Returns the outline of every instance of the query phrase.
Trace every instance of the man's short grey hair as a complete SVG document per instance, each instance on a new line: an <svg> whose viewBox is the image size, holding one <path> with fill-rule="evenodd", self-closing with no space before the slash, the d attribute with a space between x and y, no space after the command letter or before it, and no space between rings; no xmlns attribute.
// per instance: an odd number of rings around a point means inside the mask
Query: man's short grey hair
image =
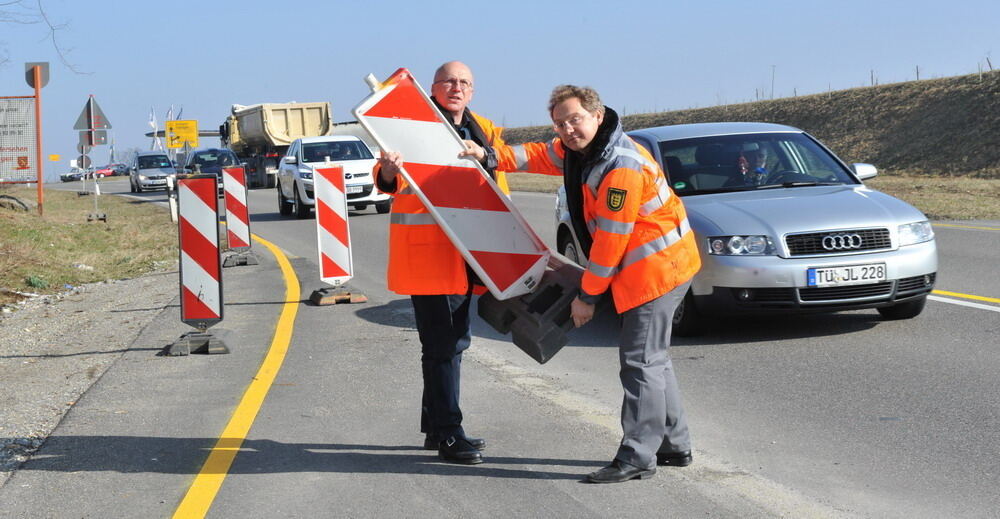
<svg viewBox="0 0 1000 519"><path fill-rule="evenodd" d="M593 88L564 84L554 88L550 97L548 107L550 116L556 105L574 97L578 99L584 109L595 115L604 113L604 106L598 93Z"/></svg>

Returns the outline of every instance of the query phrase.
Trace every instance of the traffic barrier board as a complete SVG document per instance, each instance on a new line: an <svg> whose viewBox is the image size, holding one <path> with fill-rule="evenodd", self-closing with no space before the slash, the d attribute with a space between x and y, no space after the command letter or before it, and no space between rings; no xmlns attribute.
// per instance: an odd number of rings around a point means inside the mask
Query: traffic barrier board
<svg viewBox="0 0 1000 519"><path fill-rule="evenodd" d="M353 269L348 220L344 173L341 165L332 167L317 168L314 178L315 205L321 281L337 286L345 283L353 277Z"/></svg>
<svg viewBox="0 0 1000 519"><path fill-rule="evenodd" d="M541 279L551 254L514 206L477 161L458 157L464 146L461 138L406 69L401 67L384 82L373 86L373 93L353 110L357 119L383 149L401 152L404 163L402 174L438 224L493 295L500 301L531 292Z"/></svg>
<svg viewBox="0 0 1000 519"><path fill-rule="evenodd" d="M221 281L221 260L219 248L217 176L213 175L198 175L178 180L181 317L181 321L202 331L223 320L223 297Z"/></svg>
<svg viewBox="0 0 1000 519"><path fill-rule="evenodd" d="M239 252L251 249L251 237L247 203L247 192L244 168L240 167L223 168L223 181L225 200L228 249Z"/></svg>

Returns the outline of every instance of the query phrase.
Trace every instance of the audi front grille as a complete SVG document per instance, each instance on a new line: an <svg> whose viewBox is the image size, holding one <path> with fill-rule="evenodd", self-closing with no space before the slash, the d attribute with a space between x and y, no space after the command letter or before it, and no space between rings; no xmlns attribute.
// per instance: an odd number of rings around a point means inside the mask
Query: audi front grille
<svg viewBox="0 0 1000 519"><path fill-rule="evenodd" d="M865 251L887 250L892 248L889 230L885 228L877 229L860 229L817 232L789 235L785 236L785 243L791 257L803 256L847 254Z"/></svg>

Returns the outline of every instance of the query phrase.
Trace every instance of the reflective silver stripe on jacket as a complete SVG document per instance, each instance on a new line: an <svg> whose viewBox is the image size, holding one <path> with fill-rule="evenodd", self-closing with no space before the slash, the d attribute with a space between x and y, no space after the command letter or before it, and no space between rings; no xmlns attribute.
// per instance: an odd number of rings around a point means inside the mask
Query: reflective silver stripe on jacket
<svg viewBox="0 0 1000 519"><path fill-rule="evenodd" d="M627 235L631 233L634 227L634 223L622 222L613 220L598 216L596 220L597 223L596 228L606 232L624 235Z"/></svg>
<svg viewBox="0 0 1000 519"><path fill-rule="evenodd" d="M436 225L436 222L430 213L392 213L390 216L390 224L411 225Z"/></svg>
<svg viewBox="0 0 1000 519"><path fill-rule="evenodd" d="M639 210L639 214L643 216L648 216L665 205L672 195L668 185L664 177L659 176L656 182L656 186L658 191L657 195L642 205Z"/></svg>
<svg viewBox="0 0 1000 519"><path fill-rule="evenodd" d="M546 145L550 161L561 170L564 164L563 159L559 157L552 142L550 142Z"/></svg>
<svg viewBox="0 0 1000 519"><path fill-rule="evenodd" d="M515 163L515 171L527 171L529 163L526 150L523 145L516 145L512 146Z"/></svg>
<svg viewBox="0 0 1000 519"><path fill-rule="evenodd" d="M658 170L657 165L646 157L636 150L625 147L617 146L613 148L617 154L633 159L638 162L654 171Z"/></svg>
<svg viewBox="0 0 1000 519"><path fill-rule="evenodd" d="M681 240L683 236L690 232L690 226L686 218L681 222L680 226L663 236L658 237L626 253L622 260L620 268L624 269L633 264L668 248Z"/></svg>
<svg viewBox="0 0 1000 519"><path fill-rule="evenodd" d="M589 219L586 221L586 225L591 236L593 235L596 230L597 226L594 219Z"/></svg>
<svg viewBox="0 0 1000 519"><path fill-rule="evenodd" d="M609 278L615 275L618 271L618 267L609 267L598 264L592 260L590 260L588 265L587 270L598 277Z"/></svg>

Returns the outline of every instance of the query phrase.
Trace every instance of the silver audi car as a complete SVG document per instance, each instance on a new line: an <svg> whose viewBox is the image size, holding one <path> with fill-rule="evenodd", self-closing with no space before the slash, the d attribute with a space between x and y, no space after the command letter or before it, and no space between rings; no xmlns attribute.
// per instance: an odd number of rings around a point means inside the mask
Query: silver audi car
<svg viewBox="0 0 1000 519"><path fill-rule="evenodd" d="M875 308L884 319L908 319L920 314L936 280L937 256L933 230L926 216L906 202L864 186L863 181L877 175L875 166L859 163L847 165L811 135L790 126L762 123L707 123L657 127L628 132L632 138L647 148L663 168L675 193L683 198L691 228L695 234L703 263L674 319L674 335L699 335L714 319L731 315L776 314L837 311ZM558 250L581 264L586 261L570 223L564 191L560 190L556 209Z"/></svg>

